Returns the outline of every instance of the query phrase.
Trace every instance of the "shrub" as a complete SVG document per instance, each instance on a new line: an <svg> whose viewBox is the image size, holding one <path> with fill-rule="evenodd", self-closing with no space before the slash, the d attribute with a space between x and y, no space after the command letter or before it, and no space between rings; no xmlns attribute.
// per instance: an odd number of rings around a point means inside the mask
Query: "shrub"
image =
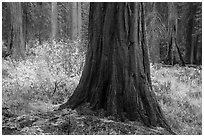
<svg viewBox="0 0 204 137"><path fill-rule="evenodd" d="M34 101L42 101L46 103L57 104L62 103L70 97L77 85L83 68L84 58L85 58L84 51L80 51L81 41L66 41L68 42L51 43L43 43L43 45L37 45L33 46L30 50L33 54L29 54L26 60L12 63L9 61L3 60L3 76L2 85L3 95L2 93L3 100L3 104L10 108L15 113L20 114L30 112L29 103L32 103Z"/></svg>
<svg viewBox="0 0 204 137"><path fill-rule="evenodd" d="M167 119L174 130L179 134L202 134L202 97L201 95L202 91L201 86L202 88L202 79L201 70L192 68L175 67L169 68L162 67L158 69L153 66L151 66L152 82L153 88L157 96L157 98Z"/></svg>

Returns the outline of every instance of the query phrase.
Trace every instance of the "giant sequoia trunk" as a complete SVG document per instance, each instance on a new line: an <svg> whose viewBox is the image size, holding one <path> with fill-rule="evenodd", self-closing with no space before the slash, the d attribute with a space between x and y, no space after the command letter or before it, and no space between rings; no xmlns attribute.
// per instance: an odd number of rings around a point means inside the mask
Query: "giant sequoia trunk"
<svg viewBox="0 0 204 137"><path fill-rule="evenodd" d="M63 109L67 107L74 109L83 103L88 102L94 110L102 108L106 110L108 114L113 115L124 116L131 120L137 120L142 122L148 126L161 126L166 128L171 131L163 115L152 90L150 75L150 71L147 47L145 43L144 28L143 3L90 3L89 24L89 42L88 51L84 68L79 84L70 99L65 104L61 105L59 109Z"/></svg>

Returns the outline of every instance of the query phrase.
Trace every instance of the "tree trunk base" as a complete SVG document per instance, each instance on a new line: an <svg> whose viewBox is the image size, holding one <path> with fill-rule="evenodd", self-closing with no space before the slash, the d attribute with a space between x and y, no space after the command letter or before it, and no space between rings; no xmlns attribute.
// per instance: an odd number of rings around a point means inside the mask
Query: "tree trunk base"
<svg viewBox="0 0 204 137"><path fill-rule="evenodd" d="M83 104L90 103L91 110L97 110L104 109L108 115L119 117L119 119L123 120L127 119L133 121L139 121L149 127L163 127L170 131L172 131L166 120L159 106L152 88L150 76L150 70L147 47L145 43L144 28L144 22L143 3L91 3L90 7L89 38L90 39L88 49L85 65L79 84L70 98L67 102L59 107L60 110L67 107L74 109Z"/></svg>

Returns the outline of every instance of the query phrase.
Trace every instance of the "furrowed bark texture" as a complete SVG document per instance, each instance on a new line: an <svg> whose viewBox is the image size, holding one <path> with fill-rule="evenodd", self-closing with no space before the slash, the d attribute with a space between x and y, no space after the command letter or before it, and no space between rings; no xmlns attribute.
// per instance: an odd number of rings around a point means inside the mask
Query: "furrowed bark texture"
<svg viewBox="0 0 204 137"><path fill-rule="evenodd" d="M145 43L144 28L143 3L90 3L89 28L89 46L84 69L79 84L70 99L65 104L61 105L59 109L69 107L73 109L84 103L88 102L94 110L102 108L106 110L111 115L125 116L130 120L138 120L149 126L161 126L170 129L163 115L152 90L150 75L150 71L147 47Z"/></svg>

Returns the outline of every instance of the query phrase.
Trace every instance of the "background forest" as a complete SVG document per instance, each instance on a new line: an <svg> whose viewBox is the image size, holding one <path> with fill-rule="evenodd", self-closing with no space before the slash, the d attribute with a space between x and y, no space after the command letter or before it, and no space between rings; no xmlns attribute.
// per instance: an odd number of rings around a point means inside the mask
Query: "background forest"
<svg viewBox="0 0 204 137"><path fill-rule="evenodd" d="M84 65L88 44L89 7L91 3L80 2L76 3L50 2L45 2L11 3L3 2L2 5L2 128L3 134L107 134L167 134L161 129L152 129L145 127L136 122L119 122L113 116L105 117L104 111L96 112L89 110L84 106L77 110L52 111L61 104L67 101L74 91L79 82ZM202 55L202 3L196 2L187 3L155 2L144 3L145 30L146 40L149 52L150 65L152 85L158 101L163 111L173 130L178 134L202 134Z"/></svg>

